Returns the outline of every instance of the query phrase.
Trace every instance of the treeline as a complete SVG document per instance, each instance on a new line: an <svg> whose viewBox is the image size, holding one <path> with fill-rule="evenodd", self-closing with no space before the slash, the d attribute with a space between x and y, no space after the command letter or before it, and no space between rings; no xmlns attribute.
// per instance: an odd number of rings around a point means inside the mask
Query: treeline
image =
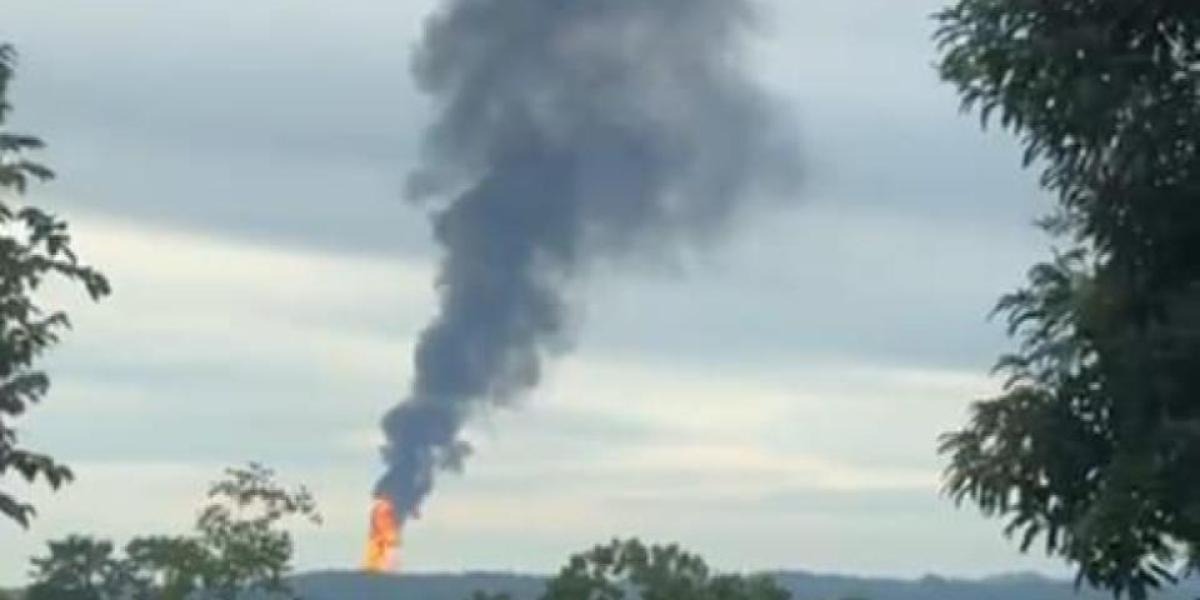
<svg viewBox="0 0 1200 600"><path fill-rule="evenodd" d="M299 519L317 523L321 522L315 501L305 488L287 489L276 482L272 471L254 463L247 467L228 469L225 477L211 485L189 536L147 535L128 540L119 551L115 542L81 534L49 542L47 555L31 558L31 583L21 600L234 600L247 597L298 598L289 581L294 547L292 535L284 526L288 520Z"/></svg>

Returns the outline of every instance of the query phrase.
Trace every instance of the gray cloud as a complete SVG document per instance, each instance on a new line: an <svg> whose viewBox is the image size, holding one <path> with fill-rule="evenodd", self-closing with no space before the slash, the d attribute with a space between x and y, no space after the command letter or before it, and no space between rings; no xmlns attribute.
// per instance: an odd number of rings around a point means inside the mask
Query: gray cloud
<svg viewBox="0 0 1200 600"><path fill-rule="evenodd" d="M794 377L790 390L818 393L802 368L827 362L960 368L983 373L1002 341L982 319L995 295L1013 285L1044 243L1026 225L1043 205L1007 142L955 114L953 91L935 82L926 17L942 0L827 2L770 1L762 42L746 65L770 88L784 95L804 125L806 206L798 213L748 220L730 246L685 261L684 276L606 272L589 283L588 327L581 332L581 361L612 357L674 374L714 372L738 381ZM17 123L46 137L61 179L35 193L71 219L91 212L134 223L143 231L178 228L290 250L317 247L346 253L426 259L436 250L424 215L402 201L403 175L416 161L419 126L434 115L406 74L409 50L433 1L347 0L331 11L326 0L165 3L158 0L57 0L6 5L0 36L17 42L25 55L15 95ZM431 307L396 309L398 300L322 275L322 280L362 295L362 309L303 309L307 302L277 302L261 310L332 330L364 330L401 340L396 350L376 349L372 359L393 377L349 375L334 383L321 375L326 359L279 360L261 345L320 346L321 341L276 340L253 314L230 325L241 337L191 340L186 332L94 327L91 309L76 314L79 327L55 358L56 387L49 403L31 415L29 435L74 461L165 457L208 464L255 457L277 464L338 460L340 472L363 472L346 490L346 521L332 523L319 544L304 536L305 567L355 560L363 525L354 497L369 478L371 449L339 454L326 443L331 429L370 425L405 376L404 348ZM703 537L718 561L856 568L863 548L873 548L869 566L893 570L927 568L931 561L964 570L1011 566L1012 552L995 536L995 526L967 514L946 529L940 500L928 499L929 517L916 526L904 507L861 499L876 521L827 515L797 524L771 510L754 529L697 531L693 521L665 531L631 509L622 531ZM487 566L519 554L524 567L551 569L565 552L592 541L606 521L526 542L523 532L451 531L431 518L415 535L416 565ZM847 410L831 410L780 422L775 435L849 461L867 461L902 444L905 462L916 462L931 440L907 424L878 431L878 444L863 448L871 433L847 424ZM91 519L91 500L79 490L58 497L79 509L73 522L49 504L37 536L0 548L0 581L18 581L44 536L104 526ZM101 309L114 311L114 322L140 323L152 309L172 309L189 301L189 294L145 281L136 284L172 292L139 303L121 257L101 263L113 273L119 293ZM592 453L662 432L548 419L525 425L570 430ZM886 385L854 408L861 411L927 410L930 421L960 419L962 407L951 402L898 404ZM297 405L313 419L264 432L241 427ZM127 492L134 468L108 490L140 516L160 501ZM125 385L146 396L145 404L98 421L93 411L126 401ZM495 497L522 497L528 478L495 481ZM478 476L455 481L442 499L491 481L482 468ZM773 504L780 508L826 507L824 501L798 494ZM553 453L559 440L549 435L528 452ZM179 269L174 250L144 256ZM257 286L212 281L250 298ZM913 535L932 542L928 553L910 553ZM265 268L254 276L269 288L280 280ZM79 240L88 249L90 226L77 218ZM638 403L658 400L627 386ZM616 476L605 485L638 487ZM527 433L505 427L497 439ZM149 362L171 349L176 360ZM901 527L879 529L893 514ZM348 349L346 361L368 354ZM748 500L742 514L760 512ZM217 312L239 303L213 303Z"/></svg>
<svg viewBox="0 0 1200 600"><path fill-rule="evenodd" d="M408 49L432 0L385 4L363 0L347 2L333 15L320 2L272 0L250 7L224 0L183 8L139 0L106 3L103 10L84 0L20 4L10 7L0 33L21 46L24 65L16 86L17 123L43 134L51 144L49 156L63 175L54 188L61 204L160 224L282 243L394 254L428 255L430 242L422 215L401 201L402 173L416 161L417 130L432 114L407 75ZM766 3L764 37L747 68L787 97L804 122L809 196L837 195L839 203L900 209L935 220L969 221L987 217L1006 229L1023 228L1042 206L1027 177L1014 177L1017 157L1009 145L981 135L973 120L956 117L953 91L935 84L927 15L941 3L931 0L909 3L801 4L775 0Z"/></svg>

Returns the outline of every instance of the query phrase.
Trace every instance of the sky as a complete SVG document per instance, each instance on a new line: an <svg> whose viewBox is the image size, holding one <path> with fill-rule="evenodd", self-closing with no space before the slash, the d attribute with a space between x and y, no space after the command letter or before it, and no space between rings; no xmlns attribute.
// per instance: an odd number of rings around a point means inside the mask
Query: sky
<svg viewBox="0 0 1200 600"><path fill-rule="evenodd" d="M1001 326L985 319L996 297L1014 287L1050 244L1030 223L1050 205L1020 166L1016 144L959 113L954 91L936 78L929 17L941 0L764 1L746 66L790 114L800 135L804 183L794 196L747 214L722 239L670 262L630 262L595 268L577 290L576 350L552 366L546 384L514 408L478 415L469 432L478 449L463 474L442 478L420 519L406 531L404 567L416 570L511 570L551 572L567 554L616 535L682 542L724 569L798 568L828 572L916 577L929 572L970 577L1020 569L1062 574L1056 561L1022 556L1000 534L1001 525L940 497L936 437L963 423L969 403L998 389L987 370L1006 345ZM433 283L438 256L423 211L404 200L402 189L431 109L409 78L409 56L435 0L281 0L189 2L57 0L7 2L0 34L21 52L12 126L44 137L58 180L35 189L29 199L70 219L80 253L112 278L116 293L97 305L64 288L45 292L74 315L75 329L45 362L55 382L47 402L19 423L23 440L70 463L79 479L59 494L16 486L41 513L30 532L0 522L0 582L18 583L46 540L81 531L122 541L136 534L186 531L209 483L227 466L258 460L313 490L327 519L321 528L296 525L298 568L356 568L361 558L371 486L380 473L378 419L408 389L412 344L435 310Z"/></svg>

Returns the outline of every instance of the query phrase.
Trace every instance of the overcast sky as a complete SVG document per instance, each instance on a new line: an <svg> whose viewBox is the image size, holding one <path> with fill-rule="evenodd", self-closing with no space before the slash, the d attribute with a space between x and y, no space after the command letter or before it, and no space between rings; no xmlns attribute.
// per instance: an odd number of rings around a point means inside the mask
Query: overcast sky
<svg viewBox="0 0 1200 600"><path fill-rule="evenodd" d="M518 409L482 416L470 432L479 449L463 476L444 478L407 538L404 559L409 568L552 570L571 551L618 534L684 542L723 568L788 568L910 576L931 572L969 576L1028 568L1059 573L1056 562L1019 556L992 523L939 497L936 436L962 422L969 401L995 391L986 371L1005 344L999 326L984 319L996 296L1012 288L1049 245L1029 224L1047 205L1020 167L1015 144L959 115L953 89L936 82L928 16L939 0L768 1L748 66L793 114L803 142L805 182L797 198L746 217L725 241L675 264L622 264L594 272L582 288L578 351L554 366L548 383ZM47 539L79 531L114 537L187 528L209 482L227 465L259 460L315 490L328 520L322 528L298 530L300 568L353 568L360 562L372 481L379 475L377 419L407 389L413 340L434 309L432 282L437 255L422 215L400 193L429 109L409 80L408 56L434 0L221 0L166 2L155 0L20 0L6 4L0 34L22 52L12 125L45 137L59 181L35 189L33 199L71 219L81 253L111 276L117 292L99 306L56 292L73 311L77 328L48 362L55 384L48 402L20 422L24 440L71 463L79 481L57 496L33 491L41 516L30 533L0 522L0 582L18 582Z"/></svg>

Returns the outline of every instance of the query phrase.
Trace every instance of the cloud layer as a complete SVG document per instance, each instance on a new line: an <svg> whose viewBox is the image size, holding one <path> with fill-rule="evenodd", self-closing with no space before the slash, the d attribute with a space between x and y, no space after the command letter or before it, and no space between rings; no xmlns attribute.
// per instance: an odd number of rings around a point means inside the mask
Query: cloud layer
<svg viewBox="0 0 1200 600"><path fill-rule="evenodd" d="M808 182L802 207L740 225L746 233L715 249L632 274L600 270L581 295L588 298L577 356L557 370L521 415L487 414L467 432L483 451L463 478L447 478L436 503L411 535L410 564L417 568L554 568L564 554L615 533L687 541L724 566L782 566L913 575L929 570L966 574L1050 564L1018 560L995 526L936 497L935 434L959 422L967 402L992 388L983 375L1003 340L983 319L994 297L1015 283L1044 243L1027 227L1040 203L1009 142L980 134L928 68L931 1L771 2L762 25L768 39L752 51L758 79L785 97L802 124ZM100 307L69 299L78 328L51 360L56 382L47 404L22 422L29 440L75 464L81 480L59 496L36 494L43 515L32 534L0 530L0 582L18 582L45 539L76 530L115 535L176 527L190 519L208 478L228 464L257 458L314 487L329 516L326 528L300 533L301 567L356 565L377 457L373 423L411 376L408 358L420 327L435 311L433 247L423 215L400 200L404 175L412 166L419 128L431 114L408 80L409 50L432 3L350 0L334 11L318 0L215 1L184 7L147 0L65 1L8 7L0 35L20 45L24 66L15 90L16 124L47 137L61 179L35 197L73 220L84 255L111 274L117 293ZM542 519L514 519L517 510Z"/></svg>

